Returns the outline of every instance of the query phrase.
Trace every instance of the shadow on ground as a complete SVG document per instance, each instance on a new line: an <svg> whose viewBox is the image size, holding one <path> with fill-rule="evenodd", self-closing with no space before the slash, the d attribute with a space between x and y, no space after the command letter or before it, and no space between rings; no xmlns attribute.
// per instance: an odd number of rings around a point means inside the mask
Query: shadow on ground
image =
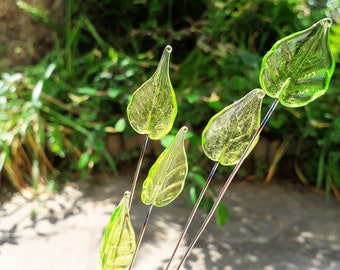
<svg viewBox="0 0 340 270"><path fill-rule="evenodd" d="M276 270L287 269L340 269L340 203L333 201L326 203L324 197L303 189L297 190L292 186L239 181L233 181L224 199L229 209L230 217L225 228L219 228L213 221L203 234L185 263L183 269L205 270L254 269ZM93 270L99 269L99 248L104 228L125 190L129 190L131 175L126 175L126 179L101 175L100 185L90 185L86 183L70 185L59 194L41 196L40 200L28 201L18 195L13 196L11 200L1 205L0 210L0 269L13 270L21 269L32 270L76 269ZM162 208L154 208L136 262L134 270L163 270L171 255L191 209L188 205L183 204L183 198L179 198L174 203ZM139 199L140 187L137 187L131 213L137 236L145 218L148 207L142 204ZM205 213L199 212L188 232L183 244L180 248L173 265L175 267L190 241L203 221Z"/></svg>

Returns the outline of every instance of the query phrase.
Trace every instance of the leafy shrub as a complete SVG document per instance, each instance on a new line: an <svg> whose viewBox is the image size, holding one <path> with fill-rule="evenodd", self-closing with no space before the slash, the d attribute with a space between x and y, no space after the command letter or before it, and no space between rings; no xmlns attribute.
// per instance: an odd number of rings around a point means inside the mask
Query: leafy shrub
<svg viewBox="0 0 340 270"><path fill-rule="evenodd" d="M34 88L44 75L44 70L52 63L56 67L49 78L44 79L39 113L40 121L52 126L56 122L68 132L66 136L73 148L60 143L60 153L44 148L53 153L52 166L87 172L97 164L102 169L108 164L113 171L120 160L113 160L105 149L104 140L109 132L123 132L124 138L132 133L128 127L124 128L125 114L124 109L133 90L149 77L157 64L154 53L162 51L164 44L171 44L174 49L171 71L173 85L178 97L179 114L172 136L182 124L190 124L190 149L189 164L198 164L190 175L199 188L199 179L204 174L206 166L199 144L199 137L208 117L246 93L249 89L259 85L258 78L260 60L272 43L286 35L302 29L322 17L331 9L334 19L338 18L338 13L321 2L269 1L204 1L173 0L169 1L119 1L67 0L65 25L53 28L58 35L55 49L36 67L28 67L23 73L25 84L26 99L22 103L29 102ZM339 113L337 109L339 82L337 69L329 92L313 108L289 109L279 107L266 128L263 136L282 141L289 135L294 137L294 142L302 142L294 155L296 172L300 179L323 187L340 186L336 181L338 172L333 165L338 161L337 134ZM316 147L314 153L305 156L302 143L307 141L311 145L322 145L320 152ZM339 36L338 25L333 24L331 41L336 45ZM49 132L56 142L61 141L61 134ZM68 153L77 148L71 159L65 158L62 153ZM332 182L328 181L328 171L332 171ZM264 110L270 105L264 99ZM57 143L49 149L58 149ZM75 166L71 165L72 161L78 160ZM323 170L316 171L319 165ZM266 163L265 170L271 165ZM316 132L314 126L320 127ZM25 9L30 12L29 6Z"/></svg>

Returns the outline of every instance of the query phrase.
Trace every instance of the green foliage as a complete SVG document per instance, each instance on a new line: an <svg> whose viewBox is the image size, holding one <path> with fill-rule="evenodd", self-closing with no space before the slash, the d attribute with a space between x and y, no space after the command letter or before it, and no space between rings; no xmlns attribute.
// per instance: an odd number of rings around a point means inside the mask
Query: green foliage
<svg viewBox="0 0 340 270"><path fill-rule="evenodd" d="M335 72L330 88L326 95L322 97L322 101L317 104L313 103L306 107L304 113L300 115L296 120L298 124L301 128L298 133L300 137L300 146L298 150L296 165L300 168L299 173L299 177L307 180L318 188L321 188L325 190L328 199L332 193L339 199L340 198L339 171L339 153L338 148L340 144L340 112L339 107L340 101L339 96L339 90L334 86L339 85L339 72L338 68Z"/></svg>
<svg viewBox="0 0 340 270"><path fill-rule="evenodd" d="M223 227L225 225L229 218L229 213L228 209L223 203L219 203L219 204L216 210L216 221L219 227Z"/></svg>
<svg viewBox="0 0 340 270"><path fill-rule="evenodd" d="M77 89L69 86L60 73L61 67L58 62L46 66L45 61L37 66L26 69L25 73L18 73L11 75L4 73L1 81L2 97L5 108L2 112L2 128L1 149L7 156L4 166L6 173L18 189L28 186L25 182L36 185L48 179L55 168L61 170L68 168L70 172L85 172L92 169L99 161L106 161L112 171L116 171L116 165L106 150L103 139L106 133L105 129L114 126L116 117L111 120L107 119L98 119L98 115L102 115L99 105L103 105L103 97L109 96L109 91L97 91L95 95L87 90L85 94L83 88ZM85 103L91 98L90 104ZM19 165L23 170L16 169Z"/></svg>
<svg viewBox="0 0 340 270"><path fill-rule="evenodd" d="M190 150L188 156L189 167L193 164L206 170L209 168L198 143L200 135L209 117L237 99L258 84L258 75L262 57L276 40L307 27L327 14L334 19L330 34L331 48L336 57L339 41L337 8L328 6L328 1L261 1L227 1L185 0L157 1L153 0L139 1L120 1L66 0L66 24L55 26L44 11L27 5L21 7L51 27L57 35L55 49L38 66L25 68L23 82L29 82L25 87L25 96L31 96L33 89L49 65L53 63L55 68L49 79L44 80L41 99L45 111L38 116L48 116L49 128L45 129L47 138L44 142L50 144L45 153L53 166L65 171L87 172L95 167L103 170L109 165L111 169L131 155L123 151L120 159L112 159L105 148L104 141L109 132L123 132L124 139L134 132L124 125L125 111L133 90L143 81L150 77L157 65L156 60L166 43L176 48L170 70L173 86L178 96L178 109L181 113L174 124L175 129L183 125L189 125ZM266 138L283 141L288 134L303 144L313 145L313 154L305 155L303 151L296 151L298 176L315 184L321 152L318 146L322 138L332 138L337 135L339 81L337 67L329 92L318 100L318 105L312 104L313 112L307 117L303 111L312 111L308 107L299 109L279 107L264 131ZM333 152L337 155L339 147L335 140L326 147L326 154ZM25 160L24 154L18 151L16 160ZM31 179L31 170L26 170L24 179ZM270 100L264 99L264 110L268 107ZM5 161L4 150L0 157L0 161ZM189 182L194 183L195 179L189 177ZM338 159L333 156L330 161Z"/></svg>
<svg viewBox="0 0 340 270"><path fill-rule="evenodd" d="M2 74L0 82L1 104L2 110L0 114L0 141L1 157L0 168L7 176L18 190L22 188L26 188L30 185L37 189L39 184L54 168L51 162L50 154L55 154L58 156L64 156L68 150L71 154L77 151L71 147L66 147L70 142L64 132L57 123L50 124L47 118L50 116L45 111L46 105L42 103L42 96L46 96L42 92L42 88L53 72L56 65L52 64L45 70L39 70L37 78L31 77L21 73L16 73L11 75L7 73ZM56 136L51 137L52 133Z"/></svg>

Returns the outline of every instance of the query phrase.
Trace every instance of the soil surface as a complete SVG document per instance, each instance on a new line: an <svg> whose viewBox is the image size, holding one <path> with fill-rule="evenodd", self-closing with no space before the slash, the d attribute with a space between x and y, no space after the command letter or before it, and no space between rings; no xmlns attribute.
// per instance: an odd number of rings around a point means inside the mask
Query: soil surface
<svg viewBox="0 0 340 270"><path fill-rule="evenodd" d="M183 269L207 270L254 269L276 270L291 269L307 270L322 269L332 270L340 269L340 204L335 201L326 202L323 196L302 188L297 190L294 185L263 184L258 182L242 181L233 181L224 199L229 209L229 220L225 227L219 229L215 222L210 223L185 263ZM84 183L69 185L59 194L43 194L35 201L27 200L18 194L0 206L0 270L76 270L99 270L99 249L103 231L124 191L130 189L130 181L119 177L100 176L101 180L99 185L91 185ZM182 229L191 210L191 206L184 203L184 198L180 197L174 203L162 208L154 208L136 261L134 269L163 270L179 237ZM144 221L148 207L142 204L139 199L140 191L139 185L132 207L131 214L137 237ZM188 244L200 226L205 216L204 212L199 212L188 232L171 269L176 269L177 262L184 253ZM132 179L130 174L125 178Z"/></svg>
<svg viewBox="0 0 340 270"><path fill-rule="evenodd" d="M6 0L0 0L0 70L6 70L15 67L23 67L21 66L36 64L53 48L56 37L56 33L39 19L35 18L33 15L19 7L18 2L20 1ZM61 25L63 24L65 11L64 1L60 0L25 0L23 2L40 11L47 19L56 24Z"/></svg>

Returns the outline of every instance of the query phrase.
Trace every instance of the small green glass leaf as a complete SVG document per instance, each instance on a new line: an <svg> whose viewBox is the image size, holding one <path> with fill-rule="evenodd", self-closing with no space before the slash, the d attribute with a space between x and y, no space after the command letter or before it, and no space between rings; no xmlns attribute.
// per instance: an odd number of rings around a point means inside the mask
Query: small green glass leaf
<svg viewBox="0 0 340 270"><path fill-rule="evenodd" d="M219 112L210 119L202 134L202 148L207 157L214 161L217 161L221 164L227 166L232 165L237 163L260 125L260 114L263 97L265 96L264 92L260 89L254 89L241 99L228 106ZM254 143L251 149L255 146L258 140L258 138Z"/></svg>
<svg viewBox="0 0 340 270"><path fill-rule="evenodd" d="M288 107L298 107L303 106L314 100L324 94L328 89L330 80L335 68L335 63L330 50L329 41L329 31L332 21L327 18L318 22L306 30L295 33L276 42L270 51L263 57L260 75L260 83L262 88L266 94L274 98L278 98L281 104Z"/></svg>
<svg viewBox="0 0 340 270"><path fill-rule="evenodd" d="M158 207L164 206L172 202L180 194L183 189L188 169L187 158L184 146L185 133L188 131L188 127L182 127L172 142L162 153L150 169L148 175L143 184L141 198L144 204L149 205L153 204Z"/></svg>
<svg viewBox="0 0 340 270"><path fill-rule="evenodd" d="M129 210L129 204L130 192L126 191L121 201L113 213L109 222L105 230L101 246L100 254L102 270L124 270L129 267L132 261L134 253L136 249L136 243L134 230L130 219Z"/></svg>
<svg viewBox="0 0 340 270"><path fill-rule="evenodd" d="M148 80L134 92L127 107L127 114L129 123L136 132L140 134L147 134L150 139L157 140L168 134L172 127L177 113L177 106L176 97L170 80L169 71L169 64L170 54L172 50L172 47L168 45L164 50L158 66L155 72L149 80Z"/></svg>

